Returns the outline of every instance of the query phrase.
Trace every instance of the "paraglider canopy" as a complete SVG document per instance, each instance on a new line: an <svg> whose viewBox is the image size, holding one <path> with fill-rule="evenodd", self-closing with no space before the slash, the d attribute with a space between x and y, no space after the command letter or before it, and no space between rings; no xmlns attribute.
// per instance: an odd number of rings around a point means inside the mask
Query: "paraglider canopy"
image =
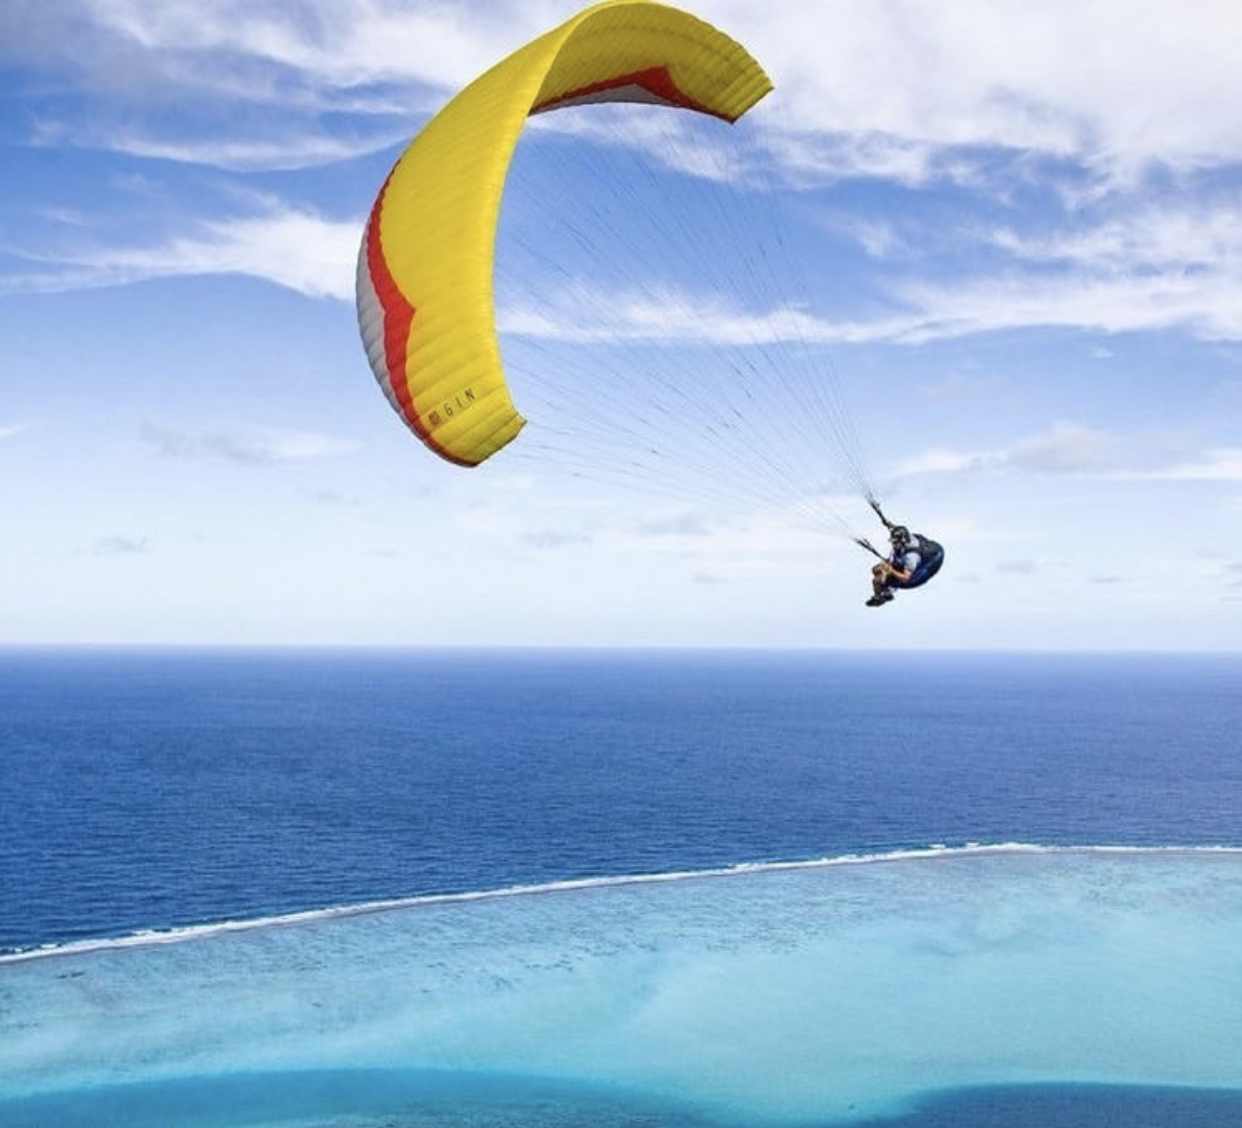
<svg viewBox="0 0 1242 1128"><path fill-rule="evenodd" d="M495 324L492 259L505 176L519 135L529 115L587 103L622 101L661 104L735 121L773 88L765 72L740 44L690 14L647 0L605 0L527 44L466 87L426 125L394 167L372 208L359 257L356 294L361 333L375 377L395 410L418 437L439 456L465 466L477 465L515 438L525 422L515 408L504 375Z"/></svg>

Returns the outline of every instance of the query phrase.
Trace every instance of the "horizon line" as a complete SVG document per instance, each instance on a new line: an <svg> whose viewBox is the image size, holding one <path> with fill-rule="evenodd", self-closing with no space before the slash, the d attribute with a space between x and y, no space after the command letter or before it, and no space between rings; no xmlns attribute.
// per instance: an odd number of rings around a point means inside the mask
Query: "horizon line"
<svg viewBox="0 0 1242 1128"><path fill-rule="evenodd" d="M924 654L1044 656L1106 655L1111 656L1205 656L1242 658L1242 648L1225 648L1088 646L1070 647L1040 646L1015 647L919 646L915 652L904 646L857 646L805 643L771 644L741 643L487 643L312 641L155 641L136 640L0 640L0 653L19 651L246 651L353 651L463 653L757 653L786 654Z"/></svg>

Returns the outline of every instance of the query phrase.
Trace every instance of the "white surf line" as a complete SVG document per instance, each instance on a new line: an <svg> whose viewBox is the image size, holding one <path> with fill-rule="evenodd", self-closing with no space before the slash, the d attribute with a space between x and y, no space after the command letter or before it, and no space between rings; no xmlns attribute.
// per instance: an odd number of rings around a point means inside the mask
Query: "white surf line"
<svg viewBox="0 0 1242 1128"><path fill-rule="evenodd" d="M1242 846L1214 845L1054 845L1014 842L988 844L969 842L961 846L936 845L873 853L848 853L814 859L742 863L709 869L580 878L529 885L516 885L487 890L422 895L364 902L235 921L231 920L156 930L142 930L122 936L46 945L0 954L0 965L110 950L180 943L234 933L368 915L421 907L546 895L583 890L725 878L746 875L908 862L921 860L1009 855L1221 855L1242 857Z"/></svg>

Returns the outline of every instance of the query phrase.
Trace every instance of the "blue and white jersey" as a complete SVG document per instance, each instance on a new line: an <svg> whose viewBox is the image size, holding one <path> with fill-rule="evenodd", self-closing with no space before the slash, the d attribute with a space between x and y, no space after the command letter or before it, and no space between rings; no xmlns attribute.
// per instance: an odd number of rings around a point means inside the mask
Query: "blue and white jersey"
<svg viewBox="0 0 1242 1128"><path fill-rule="evenodd" d="M904 550L893 549L890 558L890 563L903 571L913 573L919 566L922 561L922 543L919 537L912 534Z"/></svg>
<svg viewBox="0 0 1242 1128"><path fill-rule="evenodd" d="M911 534L906 546L901 550L894 549L890 557L890 562L908 577L900 580L894 578L889 581L890 585L904 589L920 587L938 574L944 562L945 555L943 547L933 540L918 534Z"/></svg>

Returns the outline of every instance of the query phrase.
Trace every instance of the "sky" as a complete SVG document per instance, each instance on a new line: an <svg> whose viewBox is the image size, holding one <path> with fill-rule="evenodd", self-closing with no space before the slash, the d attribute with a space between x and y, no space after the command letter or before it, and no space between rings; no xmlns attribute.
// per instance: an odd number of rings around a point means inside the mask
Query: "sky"
<svg viewBox="0 0 1242 1128"><path fill-rule="evenodd" d="M1242 105L1242 9L1229 2L750 3L699 0L690 9L745 44L773 78L776 89L735 129L654 106L620 119L560 110L528 127L508 184L497 252L497 314L516 404L531 422L518 440L476 471L443 464L411 437L376 388L357 334L353 272L364 222L387 171L431 114L482 70L577 10L564 2L7 0L0 14L0 643L315 644L426 646L730 646L906 649L1237 650L1242 636ZM680 418L691 457L628 461L608 435L668 380L730 380L750 419ZM933 585L869 610L869 561L843 531L883 536L846 478L863 470L891 516L945 543L948 563ZM847 452L818 411L825 395L840 396L857 443ZM804 490L833 517L808 520Z"/></svg>

